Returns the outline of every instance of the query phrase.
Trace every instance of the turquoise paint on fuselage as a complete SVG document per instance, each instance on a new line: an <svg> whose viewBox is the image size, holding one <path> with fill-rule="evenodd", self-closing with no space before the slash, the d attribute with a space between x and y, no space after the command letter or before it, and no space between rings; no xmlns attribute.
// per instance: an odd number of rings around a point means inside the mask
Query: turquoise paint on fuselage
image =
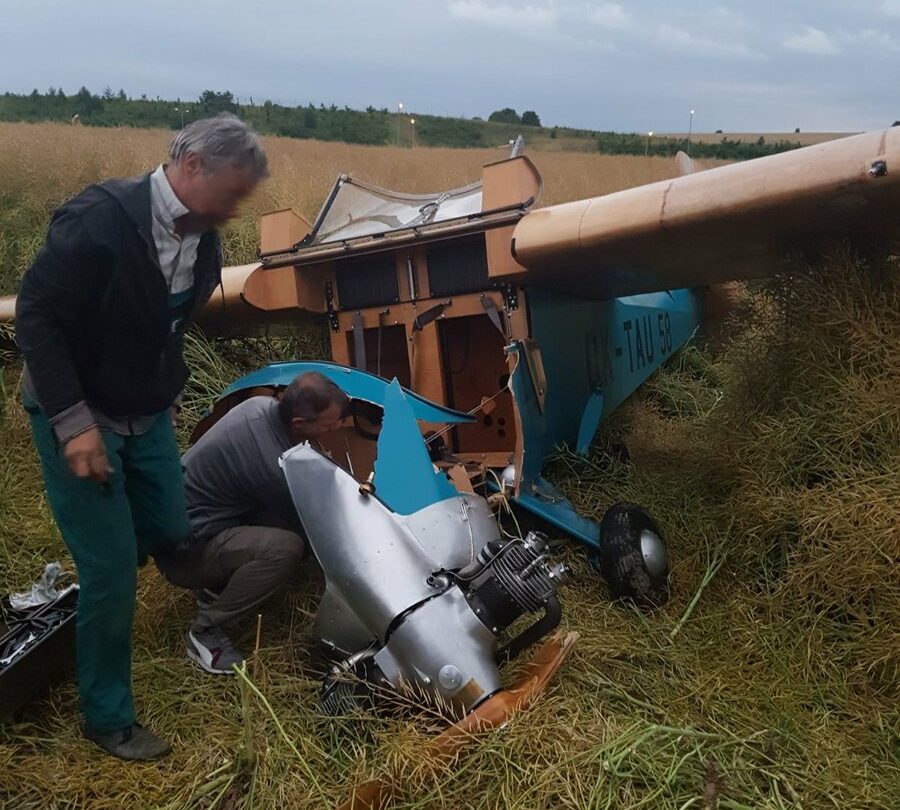
<svg viewBox="0 0 900 810"><path fill-rule="evenodd" d="M331 380L351 398L360 399L383 407L385 397L391 382L365 371L325 361L291 361L271 363L232 382L217 399L221 399L237 391L250 388L269 386L286 386L299 374L310 372L319 372ZM474 421L470 415L450 409L429 401L414 392L403 389L416 419L427 422L454 424Z"/></svg>
<svg viewBox="0 0 900 810"><path fill-rule="evenodd" d="M384 412L383 424L378 439L373 481L375 496L394 512L403 515L409 515L434 503L460 496L444 472L435 470L418 427L411 400L396 379L386 389L383 402Z"/></svg>
<svg viewBox="0 0 900 810"><path fill-rule="evenodd" d="M531 337L540 349L547 384L543 412L539 407L521 347L513 350L521 354L511 381L522 423L525 455L521 479L526 482L539 476L544 458L560 443L586 452L599 423L614 410L695 332L701 317L701 296L697 291L685 289L625 297L603 301L592 301L538 288L528 288L527 293Z"/></svg>

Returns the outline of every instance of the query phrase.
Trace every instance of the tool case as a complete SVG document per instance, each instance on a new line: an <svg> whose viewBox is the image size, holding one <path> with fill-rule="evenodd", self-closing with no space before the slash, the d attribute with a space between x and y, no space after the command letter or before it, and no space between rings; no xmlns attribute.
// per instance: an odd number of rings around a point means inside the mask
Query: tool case
<svg viewBox="0 0 900 810"><path fill-rule="evenodd" d="M55 600L29 608L16 609L11 606L7 597L0 599L0 723L6 722L22 707L65 673L75 668L75 613L78 595L78 585L72 585L61 592Z"/></svg>

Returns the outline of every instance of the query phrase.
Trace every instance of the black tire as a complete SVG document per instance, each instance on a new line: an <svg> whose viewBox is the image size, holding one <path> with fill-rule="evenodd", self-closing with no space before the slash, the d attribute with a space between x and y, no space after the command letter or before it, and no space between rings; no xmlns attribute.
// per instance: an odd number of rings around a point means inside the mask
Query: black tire
<svg viewBox="0 0 900 810"><path fill-rule="evenodd" d="M599 571L606 581L610 597L614 601L629 601L643 607L655 607L665 603L668 597L668 564L662 573L654 576L647 568L641 548L641 533L647 529L662 539L658 526L649 513L637 504L622 502L611 506L604 515L600 524L600 550L591 556L591 565Z"/></svg>

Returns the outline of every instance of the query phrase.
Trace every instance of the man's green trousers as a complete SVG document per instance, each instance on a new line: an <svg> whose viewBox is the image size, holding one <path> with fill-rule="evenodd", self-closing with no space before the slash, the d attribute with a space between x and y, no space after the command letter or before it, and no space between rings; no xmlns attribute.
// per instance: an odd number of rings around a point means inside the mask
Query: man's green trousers
<svg viewBox="0 0 900 810"><path fill-rule="evenodd" d="M55 519L76 566L80 586L76 625L76 657L80 703L87 724L99 733L123 729L135 721L131 684L131 634L135 604L137 563L171 548L189 534L179 452L168 411L159 414L145 434L124 436L102 429L109 465L114 469L106 483L77 478L71 473L46 417L27 402L34 441L40 456L47 495Z"/></svg>

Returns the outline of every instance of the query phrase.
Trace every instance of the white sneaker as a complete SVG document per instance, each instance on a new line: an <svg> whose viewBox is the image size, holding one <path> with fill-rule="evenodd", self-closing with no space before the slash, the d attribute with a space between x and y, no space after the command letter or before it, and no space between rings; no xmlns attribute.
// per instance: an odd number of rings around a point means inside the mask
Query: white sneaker
<svg viewBox="0 0 900 810"><path fill-rule="evenodd" d="M243 659L231 641L221 628L213 627L198 631L189 629L186 636L186 652L188 657L209 674L233 675L232 666L241 664Z"/></svg>

